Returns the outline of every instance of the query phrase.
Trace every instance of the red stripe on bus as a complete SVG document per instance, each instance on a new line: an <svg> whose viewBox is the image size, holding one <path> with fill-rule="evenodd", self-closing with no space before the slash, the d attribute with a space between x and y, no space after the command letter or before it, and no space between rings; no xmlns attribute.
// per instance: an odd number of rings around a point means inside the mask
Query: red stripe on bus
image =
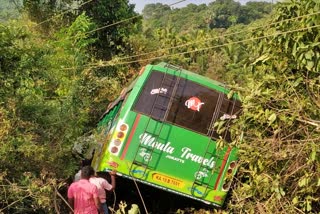
<svg viewBox="0 0 320 214"><path fill-rule="evenodd" d="M126 144L120 159L123 160L127 152L129 146L131 142L133 136L135 132L141 116L141 114L138 114L134 123L131 131Z"/></svg>
<svg viewBox="0 0 320 214"><path fill-rule="evenodd" d="M227 161L227 159L231 150L231 147L228 147L228 149L225 155L224 156L224 157L221 168L220 167L220 171L216 182L214 188L214 190L216 190L222 175L224 169Z"/></svg>

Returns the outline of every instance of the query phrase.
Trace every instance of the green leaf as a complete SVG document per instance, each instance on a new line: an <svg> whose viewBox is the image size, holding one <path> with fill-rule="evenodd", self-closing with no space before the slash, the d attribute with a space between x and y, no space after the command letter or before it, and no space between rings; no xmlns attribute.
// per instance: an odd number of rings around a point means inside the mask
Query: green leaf
<svg viewBox="0 0 320 214"><path fill-rule="evenodd" d="M269 121L269 125L270 125L275 121L277 117L275 113L274 113L270 115L268 119Z"/></svg>
<svg viewBox="0 0 320 214"><path fill-rule="evenodd" d="M308 212L312 210L311 201L309 200L307 200L306 205L306 209Z"/></svg>
<svg viewBox="0 0 320 214"><path fill-rule="evenodd" d="M313 161L317 160L316 159L316 152L317 154L315 147L315 145L312 146L312 151L310 155L310 159Z"/></svg>
<svg viewBox="0 0 320 214"><path fill-rule="evenodd" d="M297 196L293 198L292 203L295 205L299 202L298 197Z"/></svg>
<svg viewBox="0 0 320 214"><path fill-rule="evenodd" d="M256 62L253 62L253 65L260 63L263 63L269 59L270 59L270 56L266 54L259 57L259 58L254 61Z"/></svg>
<svg viewBox="0 0 320 214"><path fill-rule="evenodd" d="M303 78L301 77L299 78L293 83L293 87L297 87L303 80Z"/></svg>
<svg viewBox="0 0 320 214"><path fill-rule="evenodd" d="M233 97L234 93L234 91L232 89L227 95L228 99L231 99Z"/></svg>
<svg viewBox="0 0 320 214"><path fill-rule="evenodd" d="M297 43L294 43L293 47L292 48L292 54L295 58L296 57L297 49Z"/></svg>
<svg viewBox="0 0 320 214"><path fill-rule="evenodd" d="M305 58L309 60L311 60L313 58L314 54L315 53L311 50L310 50L306 53L305 54Z"/></svg>
<svg viewBox="0 0 320 214"><path fill-rule="evenodd" d="M301 187L306 186L307 182L308 184L308 179L307 178L303 178L298 182L298 186Z"/></svg>
<svg viewBox="0 0 320 214"><path fill-rule="evenodd" d="M308 60L307 63L306 67L310 72L314 67L314 61L312 61Z"/></svg>

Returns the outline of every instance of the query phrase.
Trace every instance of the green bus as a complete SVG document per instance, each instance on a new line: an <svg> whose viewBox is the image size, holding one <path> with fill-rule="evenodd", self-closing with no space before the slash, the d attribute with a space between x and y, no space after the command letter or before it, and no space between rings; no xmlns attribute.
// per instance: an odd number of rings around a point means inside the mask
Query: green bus
<svg viewBox="0 0 320 214"><path fill-rule="evenodd" d="M115 169L119 175L132 179L178 194L213 205L222 206L224 202L232 180L237 170L237 148L228 145L222 146L217 145L220 139L230 143L230 134L229 129L232 122L240 115L241 105L235 94L230 100L227 95L229 91L221 83L194 73L166 63L160 63L156 65L148 65L141 69L139 75L128 87L123 90L118 98L108 106L98 125L98 145L91 165L98 171L110 171ZM223 121L224 132L217 131L215 123Z"/></svg>

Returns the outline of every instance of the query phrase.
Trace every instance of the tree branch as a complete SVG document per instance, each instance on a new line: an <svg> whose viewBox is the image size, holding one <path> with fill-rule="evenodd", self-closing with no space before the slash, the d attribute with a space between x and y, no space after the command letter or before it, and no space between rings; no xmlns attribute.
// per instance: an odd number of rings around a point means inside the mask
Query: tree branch
<svg viewBox="0 0 320 214"><path fill-rule="evenodd" d="M311 125L316 126L314 127L320 128L320 121L311 120L313 121L311 121L303 119L297 118L298 121Z"/></svg>

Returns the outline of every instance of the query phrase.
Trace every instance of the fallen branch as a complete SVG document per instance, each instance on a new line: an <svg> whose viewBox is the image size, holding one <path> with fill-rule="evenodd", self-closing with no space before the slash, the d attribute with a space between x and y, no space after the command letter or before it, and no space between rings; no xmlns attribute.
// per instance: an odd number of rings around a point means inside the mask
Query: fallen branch
<svg viewBox="0 0 320 214"><path fill-rule="evenodd" d="M65 202L72 212L74 212L73 208L70 206L70 205L64 198L57 190L55 186L54 186L56 194Z"/></svg>

